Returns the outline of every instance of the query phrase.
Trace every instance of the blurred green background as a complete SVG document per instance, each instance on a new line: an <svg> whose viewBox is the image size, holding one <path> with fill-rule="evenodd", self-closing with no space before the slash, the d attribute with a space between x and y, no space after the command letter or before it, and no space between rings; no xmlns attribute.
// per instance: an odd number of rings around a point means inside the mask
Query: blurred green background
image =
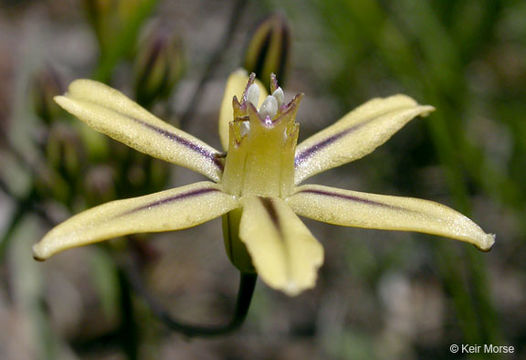
<svg viewBox="0 0 526 360"><path fill-rule="evenodd" d="M526 2L519 0L331 1L220 1L90 0L2 1L0 10L0 359L459 359L526 359L526 85ZM153 296L178 318L197 323L222 323L229 319L235 300L237 273L224 252L220 219L182 232L137 237L67 251L42 264L31 259L31 247L55 223L88 207L116 198L134 196L201 180L199 175L152 160L92 131L56 108L49 99L77 77L95 78L118 88L167 121L220 149L216 122L226 76L245 62L245 51L258 23L278 11L277 28L287 33L279 56L287 56L281 77L288 100L297 92L306 93L297 118L301 125L300 140L333 123L352 108L373 97L404 93L438 109L428 118L414 120L370 156L307 181L361 191L426 198L444 203L466 214L488 232L497 234L497 242L490 253L481 253L468 245L434 236L336 227L305 220L325 248L326 258L315 289L292 299L259 283L244 327L231 335L210 339L186 339L162 325L131 287L119 263L133 255L139 259L144 280ZM451 344L514 345L515 354L453 354L448 350Z"/></svg>

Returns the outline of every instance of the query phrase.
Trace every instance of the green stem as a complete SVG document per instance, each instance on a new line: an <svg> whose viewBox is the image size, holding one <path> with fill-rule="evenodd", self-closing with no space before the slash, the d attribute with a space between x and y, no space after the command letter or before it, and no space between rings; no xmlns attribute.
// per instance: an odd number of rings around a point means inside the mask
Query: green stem
<svg viewBox="0 0 526 360"><path fill-rule="evenodd" d="M120 294L120 305L121 317L119 331L119 339L123 350L129 360L134 360L138 359L138 349L139 341L137 324L135 320L132 295L132 291L125 270L119 267L117 271Z"/></svg>
<svg viewBox="0 0 526 360"><path fill-rule="evenodd" d="M158 318L168 327L189 337L210 337L222 335L232 332L240 327L244 322L248 313L253 295L257 279L257 274L240 272L240 279L237 298L234 313L231 320L227 324L221 325L199 325L186 323L173 318L169 311L162 306L149 292L145 287L138 269L135 263L126 266L127 277L135 291L142 297L154 315Z"/></svg>

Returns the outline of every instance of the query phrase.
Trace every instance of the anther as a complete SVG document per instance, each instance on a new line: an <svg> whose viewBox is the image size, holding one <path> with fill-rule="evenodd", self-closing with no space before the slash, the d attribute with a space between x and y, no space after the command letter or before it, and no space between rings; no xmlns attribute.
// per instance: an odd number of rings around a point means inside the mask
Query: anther
<svg viewBox="0 0 526 360"><path fill-rule="evenodd" d="M259 100L260 92L259 88L257 84L254 83L248 87L246 94L246 100L251 103L255 106L257 107Z"/></svg>
<svg viewBox="0 0 526 360"><path fill-rule="evenodd" d="M240 133L241 137L242 137L246 136L249 132L250 128L250 124L249 121L243 121L241 124L240 129Z"/></svg>
<svg viewBox="0 0 526 360"><path fill-rule="evenodd" d="M264 118L268 117L272 118L276 115L278 108L278 102L277 100L274 96L270 95L265 98L259 110L259 114Z"/></svg>
<svg viewBox="0 0 526 360"><path fill-rule="evenodd" d="M279 108L284 102L284 93L281 87L278 87L272 94L273 97L276 98L278 105Z"/></svg>

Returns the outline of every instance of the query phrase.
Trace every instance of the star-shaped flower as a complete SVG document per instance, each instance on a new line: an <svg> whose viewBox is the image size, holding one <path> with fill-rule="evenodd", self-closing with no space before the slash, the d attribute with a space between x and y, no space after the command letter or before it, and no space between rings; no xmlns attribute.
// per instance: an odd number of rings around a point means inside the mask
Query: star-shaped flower
<svg viewBox="0 0 526 360"><path fill-rule="evenodd" d="M371 194L317 185L299 185L306 179L318 173L363 157L382 144L414 117L425 116L435 109L431 106L421 105L404 95L373 99L347 114L340 120L297 145L299 127L294 118L303 94L297 94L288 104L284 100L284 93L272 76L270 96L256 79L240 69L228 78L219 119L219 135L226 155L194 137L162 121L116 90L92 80L75 80L66 95L54 98L58 104L96 130L151 156L191 169L208 177L211 181L204 181L140 197L110 202L80 213L52 229L33 249L35 259L43 260L62 250L134 233L171 231L192 227L222 215L227 253L234 264L243 272L256 271L265 283L290 295L294 295L314 286L318 269L323 261L323 249L297 215L337 225L377 229L415 231L449 237L473 244L482 250L489 250L494 242L494 235L484 233L479 226L463 215L441 204L419 199Z"/></svg>

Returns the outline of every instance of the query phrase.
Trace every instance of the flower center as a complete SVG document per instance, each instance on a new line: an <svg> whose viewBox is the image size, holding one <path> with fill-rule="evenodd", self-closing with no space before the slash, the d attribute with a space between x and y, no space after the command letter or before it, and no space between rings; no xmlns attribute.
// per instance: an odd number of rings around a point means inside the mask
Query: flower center
<svg viewBox="0 0 526 360"><path fill-rule="evenodd" d="M294 178L294 156L299 130L299 126L295 121L296 112L302 95L298 95L287 104L284 103L284 92L278 85L275 76L271 76L271 94L265 98L259 109L256 108L260 94L258 86L254 83L255 75L251 74L250 79L240 103L235 96L233 101L234 119L230 124L229 141L229 147L223 177L223 184L227 192L237 196L252 195L282 197L287 196L292 191Z"/></svg>

